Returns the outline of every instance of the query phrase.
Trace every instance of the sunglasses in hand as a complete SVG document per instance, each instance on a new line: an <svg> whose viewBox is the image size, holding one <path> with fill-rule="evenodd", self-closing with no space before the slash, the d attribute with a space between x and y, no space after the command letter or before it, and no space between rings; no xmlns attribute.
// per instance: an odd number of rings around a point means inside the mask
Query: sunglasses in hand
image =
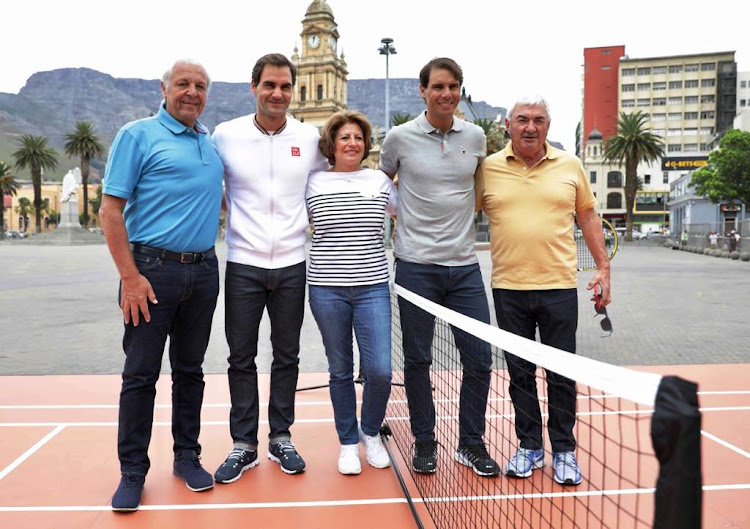
<svg viewBox="0 0 750 529"><path fill-rule="evenodd" d="M601 300L601 294L599 285L595 285L593 293L592 301L594 301L594 307L596 312L595 317L598 315L602 315L605 317L600 321L600 325L603 331L608 332L610 337L613 332L612 324L607 312L606 307L602 305Z"/></svg>

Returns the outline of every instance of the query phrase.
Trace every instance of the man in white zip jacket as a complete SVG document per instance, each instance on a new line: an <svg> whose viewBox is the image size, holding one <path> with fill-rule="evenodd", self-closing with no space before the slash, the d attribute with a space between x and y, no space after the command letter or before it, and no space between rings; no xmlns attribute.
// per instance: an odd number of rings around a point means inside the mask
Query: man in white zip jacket
<svg viewBox="0 0 750 529"><path fill-rule="evenodd" d="M319 133L314 126L297 121L286 113L292 97L296 74L296 68L283 54L271 54L261 57L253 68L251 90L257 101L257 112L218 125L213 136L213 142L225 166L228 253L225 284L226 334L230 351L228 375L231 398L230 427L234 447L214 475L217 483L230 483L239 479L244 471L258 465L258 428L259 410L256 359L259 325L265 308L269 312L273 355L268 416L270 428L268 458L280 464L285 473L296 474L305 470L305 464L291 441L290 427L294 421L295 393L298 375L299 340L304 311L305 287L305 248L308 219L304 197L308 176L311 172L328 169L327 161L318 151Z"/></svg>

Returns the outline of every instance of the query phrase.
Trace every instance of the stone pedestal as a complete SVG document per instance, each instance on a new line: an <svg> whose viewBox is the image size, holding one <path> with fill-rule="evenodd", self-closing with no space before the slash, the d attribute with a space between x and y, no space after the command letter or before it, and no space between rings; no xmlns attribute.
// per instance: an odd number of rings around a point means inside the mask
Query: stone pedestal
<svg viewBox="0 0 750 529"><path fill-rule="evenodd" d="M82 228L79 221L78 202L76 197L74 194L71 199L61 204L62 211L60 212L61 216L58 228Z"/></svg>

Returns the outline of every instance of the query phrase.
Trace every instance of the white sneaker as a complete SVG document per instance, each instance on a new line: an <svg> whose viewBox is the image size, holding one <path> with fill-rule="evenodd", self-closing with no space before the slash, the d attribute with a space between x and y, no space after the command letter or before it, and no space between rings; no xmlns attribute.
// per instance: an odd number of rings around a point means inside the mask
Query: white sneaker
<svg viewBox="0 0 750 529"><path fill-rule="evenodd" d="M356 475L361 473L361 466L358 449L358 444L352 445L342 445L338 462L338 469L341 474L348 475Z"/></svg>
<svg viewBox="0 0 750 529"><path fill-rule="evenodd" d="M366 451L367 460L370 465L376 468L387 468L391 464L389 456L383 444L379 435L373 436L367 436L360 428L359 431L360 440L365 447Z"/></svg>

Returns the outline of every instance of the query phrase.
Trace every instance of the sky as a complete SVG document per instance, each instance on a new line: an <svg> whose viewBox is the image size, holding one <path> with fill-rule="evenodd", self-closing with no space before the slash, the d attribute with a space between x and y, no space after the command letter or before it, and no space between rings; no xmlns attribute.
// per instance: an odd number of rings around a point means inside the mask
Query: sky
<svg viewBox="0 0 750 529"><path fill-rule="evenodd" d="M532 3L485 0L442 1L378 0L370 3L353 0L329 0L340 34L339 51L344 50L350 79L385 78L385 58L377 52L382 37L392 37L398 54L390 57L390 78L416 78L423 64L437 56L450 56L463 67L465 88L475 101L482 100L496 106L510 107L517 98L540 94L549 102L552 120L549 138L574 151L575 129L581 115L583 48L625 44L629 58L650 57L735 50L739 71L750 71L750 40L747 36L747 14L736 1L630 0L626 2L538 0ZM195 58L203 63L214 81L248 82L254 61L265 53L280 52L289 56L300 43L301 21L311 0L242 1L212 0L102 2L98 0L41 0L33 2L16 0L1 8L3 52L0 56L0 92L17 93L34 72L70 67L88 67L117 77L158 78L176 58Z"/></svg>

